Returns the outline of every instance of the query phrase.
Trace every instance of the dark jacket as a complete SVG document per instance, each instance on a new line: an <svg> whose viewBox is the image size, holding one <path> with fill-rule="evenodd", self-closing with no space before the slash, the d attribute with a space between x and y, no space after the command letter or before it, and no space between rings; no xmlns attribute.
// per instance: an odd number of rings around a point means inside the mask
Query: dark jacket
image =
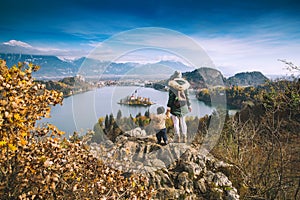
<svg viewBox="0 0 300 200"><path fill-rule="evenodd" d="M189 88L190 84L185 80L181 78L177 78L173 80L170 80L168 84L170 88L169 91L169 97L167 106L171 108L171 114L181 117L186 115L189 111L188 108L191 104L188 96L188 92L187 89ZM186 101L186 104L183 106L179 107L175 105L175 101L178 100ZM184 93L185 99L181 99L180 94L179 96L177 95L181 93Z"/></svg>

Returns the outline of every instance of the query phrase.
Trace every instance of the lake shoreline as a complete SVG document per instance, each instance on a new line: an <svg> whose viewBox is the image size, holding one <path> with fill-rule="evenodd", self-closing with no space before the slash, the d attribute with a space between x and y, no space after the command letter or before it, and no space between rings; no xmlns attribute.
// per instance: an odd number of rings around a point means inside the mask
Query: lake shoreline
<svg viewBox="0 0 300 200"><path fill-rule="evenodd" d="M100 117L104 117L112 113L115 117L120 109L123 116L128 117L131 115L135 116L139 113L144 114L146 110L155 113L157 106L162 106L166 107L168 98L168 92L155 90L155 89L147 87L125 86L104 86L106 87L95 88L91 90L64 98L62 106L54 106L51 110L51 118L41 120L41 122L54 124L60 129L67 132L72 132L76 130L81 132L88 129L92 129L94 125ZM149 97L155 104L148 107L138 107L118 104L119 100L133 93L136 89L142 97ZM202 102L198 101L194 95L192 95L191 99L193 110L188 116L193 116L202 117L213 112L214 108L207 106Z"/></svg>

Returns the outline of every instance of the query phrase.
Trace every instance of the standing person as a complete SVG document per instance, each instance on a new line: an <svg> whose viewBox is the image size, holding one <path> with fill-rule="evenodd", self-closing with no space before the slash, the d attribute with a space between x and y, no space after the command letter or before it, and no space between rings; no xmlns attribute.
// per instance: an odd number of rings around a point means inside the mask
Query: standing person
<svg viewBox="0 0 300 200"><path fill-rule="evenodd" d="M174 126L175 133L174 138L174 142L180 142L180 138L182 135L182 142L187 142L187 126L185 120L185 115L192 110L191 104L188 95L188 89L190 85L188 81L182 78L182 76L181 72L177 71L175 71L173 75L170 78L168 85L170 89L169 90L168 109L172 115L172 119ZM181 129L181 136L180 133L180 127Z"/></svg>
<svg viewBox="0 0 300 200"><path fill-rule="evenodd" d="M157 142L159 144L161 144L161 140L163 139L165 145L169 144L168 143L168 141L166 131L166 127L165 122L168 117L165 113L165 108L161 106L157 108L157 114L152 114L150 115L151 121L156 132Z"/></svg>

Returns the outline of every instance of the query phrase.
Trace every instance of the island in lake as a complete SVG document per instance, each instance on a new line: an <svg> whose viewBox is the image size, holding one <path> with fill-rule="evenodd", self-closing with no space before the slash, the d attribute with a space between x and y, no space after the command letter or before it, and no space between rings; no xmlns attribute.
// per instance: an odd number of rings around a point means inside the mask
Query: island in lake
<svg viewBox="0 0 300 200"><path fill-rule="evenodd" d="M154 104L156 104L149 99L151 98L142 97L137 95L137 90L135 90L135 92L130 96L128 96L120 100L118 103L119 104L127 105L132 106L150 106Z"/></svg>

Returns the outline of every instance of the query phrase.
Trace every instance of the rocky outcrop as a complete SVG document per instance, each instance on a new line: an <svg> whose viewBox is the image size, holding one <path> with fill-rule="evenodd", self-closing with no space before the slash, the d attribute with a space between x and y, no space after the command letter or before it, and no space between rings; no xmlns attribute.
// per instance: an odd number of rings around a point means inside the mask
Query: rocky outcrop
<svg viewBox="0 0 300 200"><path fill-rule="evenodd" d="M133 130L119 136L114 144L108 140L104 141L100 144L92 143L90 148L93 154L103 160L114 168L124 172L124 176L133 173L141 173L148 176L149 182L157 191L155 199L228 199L232 200L239 199L239 194L233 184L227 176L234 166L223 162L216 159L206 151L184 143L171 143L165 146L158 145L154 136L146 136L142 130Z"/></svg>
<svg viewBox="0 0 300 200"><path fill-rule="evenodd" d="M205 88L208 86L215 86L224 85L225 78L223 76L221 72L213 68L203 67L202 67L190 72L186 72L182 74L183 77L187 80L188 80L191 85L191 88L196 89Z"/></svg>

